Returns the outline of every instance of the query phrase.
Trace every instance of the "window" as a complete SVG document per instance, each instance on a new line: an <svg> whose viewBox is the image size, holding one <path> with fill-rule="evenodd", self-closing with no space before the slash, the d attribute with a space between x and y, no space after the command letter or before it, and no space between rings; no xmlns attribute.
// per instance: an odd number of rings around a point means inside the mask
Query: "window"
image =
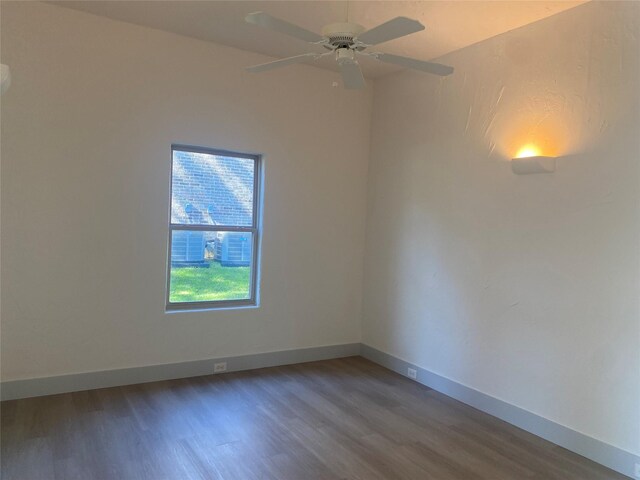
<svg viewBox="0 0 640 480"><path fill-rule="evenodd" d="M171 199L169 235L167 310L177 310L256 305L259 233L259 190L261 156L202 148L173 145L172 150Z"/></svg>

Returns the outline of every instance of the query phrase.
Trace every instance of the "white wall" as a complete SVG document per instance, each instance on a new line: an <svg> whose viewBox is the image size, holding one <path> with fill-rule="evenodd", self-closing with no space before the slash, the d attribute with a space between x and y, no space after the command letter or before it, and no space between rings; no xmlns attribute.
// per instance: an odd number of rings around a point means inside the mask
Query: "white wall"
<svg viewBox="0 0 640 480"><path fill-rule="evenodd" d="M369 183L363 333L363 342L439 374L633 453L640 453L640 202L639 3L590 3L445 56L439 60L457 67L454 75L443 80L409 72L380 79L375 86ZM561 155L555 175L514 176L508 160L528 141L542 145L544 154Z"/></svg>
<svg viewBox="0 0 640 480"><path fill-rule="evenodd" d="M8 380L359 341L361 326L365 343L636 454L639 447L640 233L638 56L638 4L588 4L454 53L441 60L457 67L454 76L442 80L413 72L377 80L373 115L368 200L365 208L371 89L359 93L331 87L335 73L302 66L256 76L244 73L243 66L265 61L264 57L45 4L2 2L2 62L11 65L14 83L2 100L2 357L2 380ZM249 310L164 314L164 301L170 144L174 142L265 153L266 164L261 308ZM515 177L507 161L522 144L533 141L543 146L544 153L563 155L555 175ZM367 213L367 251L363 324L360 318L365 209Z"/></svg>
<svg viewBox="0 0 640 480"><path fill-rule="evenodd" d="M339 75L303 65L257 76L245 72L243 67L269 60L265 57L42 3L2 2L2 62L11 65L14 84L2 98L2 380L7 380L315 346L359 342L369 125L372 91L353 92L331 87ZM165 314L166 256L171 142L263 153L265 161L264 223L261 306L257 309Z"/></svg>

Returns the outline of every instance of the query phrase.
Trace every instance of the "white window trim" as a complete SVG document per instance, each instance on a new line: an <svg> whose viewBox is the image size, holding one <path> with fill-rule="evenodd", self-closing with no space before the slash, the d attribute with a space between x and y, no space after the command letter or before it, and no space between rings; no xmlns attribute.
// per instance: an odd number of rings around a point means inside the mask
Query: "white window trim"
<svg viewBox="0 0 640 480"><path fill-rule="evenodd" d="M167 276L165 302L165 308L167 312L185 311L199 311L203 310L251 307L257 307L259 295L258 288L259 277L261 206L262 156L258 154L251 154L211 148L177 144L171 144L169 203L167 259ZM173 176L173 151L178 151L250 159L254 161L253 209L252 226L232 226L197 224L172 224ZM251 298L238 300L223 300L192 302L170 302L171 258L173 232L178 230L197 231L204 231L247 232L252 234L252 252L250 282L249 293Z"/></svg>

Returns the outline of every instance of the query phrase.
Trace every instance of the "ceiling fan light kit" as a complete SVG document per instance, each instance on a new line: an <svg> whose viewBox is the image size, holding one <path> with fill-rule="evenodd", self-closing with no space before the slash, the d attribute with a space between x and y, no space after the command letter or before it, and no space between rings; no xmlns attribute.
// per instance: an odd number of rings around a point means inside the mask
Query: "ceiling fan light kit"
<svg viewBox="0 0 640 480"><path fill-rule="evenodd" d="M365 81L356 57L362 55L387 63L441 76L445 76L453 73L453 68L445 65L379 52L365 51L369 47L420 31L425 28L420 22L404 17L397 17L369 30L358 24L350 22L335 23L324 26L320 35L262 12L255 12L244 17L247 22L323 47L329 51L325 53L307 53L246 68L249 72L257 73L301 62L311 58L316 59L334 54L346 89L360 89L365 87Z"/></svg>
<svg viewBox="0 0 640 480"><path fill-rule="evenodd" d="M336 50L336 60L339 65L342 65L346 63L355 63L355 55L354 51L347 48L340 48Z"/></svg>

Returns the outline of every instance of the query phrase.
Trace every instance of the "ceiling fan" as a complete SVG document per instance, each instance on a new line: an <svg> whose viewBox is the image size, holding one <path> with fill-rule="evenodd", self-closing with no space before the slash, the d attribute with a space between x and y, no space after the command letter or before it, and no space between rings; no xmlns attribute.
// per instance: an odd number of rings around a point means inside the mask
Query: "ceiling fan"
<svg viewBox="0 0 640 480"><path fill-rule="evenodd" d="M322 30L322 35L313 32L263 12L254 12L245 17L245 21L322 47L330 51L323 53L306 53L246 68L249 72L257 73L302 62L308 59L316 59L334 54L346 89L360 89L366 85L356 57L357 55L370 57L380 61L445 77L455 70L449 66L391 54L366 50L370 47L423 30L425 27L418 21L403 17L397 17L369 30L356 23L349 22L328 24Z"/></svg>

